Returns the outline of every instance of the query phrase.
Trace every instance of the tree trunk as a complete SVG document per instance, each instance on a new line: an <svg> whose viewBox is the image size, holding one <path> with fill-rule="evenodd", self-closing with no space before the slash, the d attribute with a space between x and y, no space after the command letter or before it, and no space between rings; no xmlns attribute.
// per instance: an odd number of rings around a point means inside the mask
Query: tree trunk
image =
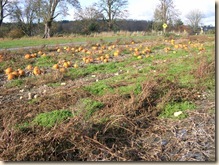
<svg viewBox="0 0 219 165"><path fill-rule="evenodd" d="M49 21L45 23L45 27L44 34L43 38L50 38L50 34L52 25L52 23L53 22Z"/></svg>
<svg viewBox="0 0 219 165"><path fill-rule="evenodd" d="M3 22L3 7L2 4L0 4L0 26L2 25L2 22ZM1 2L2 3L2 2Z"/></svg>

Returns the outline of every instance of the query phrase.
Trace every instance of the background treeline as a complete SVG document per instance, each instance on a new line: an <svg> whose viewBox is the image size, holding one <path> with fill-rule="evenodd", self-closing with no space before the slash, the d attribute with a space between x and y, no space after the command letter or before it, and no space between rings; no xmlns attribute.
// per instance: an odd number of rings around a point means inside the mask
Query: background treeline
<svg viewBox="0 0 219 165"><path fill-rule="evenodd" d="M104 21L100 20L91 21L89 20L81 20L71 21L65 20L63 21L54 21L51 33L52 36L60 36L64 35L73 34L88 35L92 33L98 33L108 31L108 27L106 25ZM26 28L29 26L17 23L4 23L2 27L0 29L0 38L7 38L5 37L14 38L19 38L25 36L43 36L44 30L44 24L40 23L37 23L33 24L31 28ZM146 32L150 33L154 31L154 22L152 21L138 20L117 20L114 27L113 31L125 31L136 32L134 31ZM168 27L167 32L178 33L183 33L185 30L188 34L192 34L192 29L188 26L181 24L179 24L174 26ZM210 26L204 26L204 28L203 29L205 33L209 33L214 34L215 32L214 27Z"/></svg>
<svg viewBox="0 0 219 165"><path fill-rule="evenodd" d="M108 28L104 21L100 20L91 21L89 20L81 20L71 21L65 20L63 21L54 21L51 33L52 36L62 35L69 34L77 34L88 35L92 33L98 33L106 31L108 31ZM4 23L2 27L1 26L0 37L2 38L6 37L17 38L25 36L42 36L44 32L44 24L38 23L32 25L31 30L31 35L28 28L22 28L27 26L20 25L19 23ZM113 31L141 31L150 32L152 29L153 21L135 20L118 20L115 25Z"/></svg>

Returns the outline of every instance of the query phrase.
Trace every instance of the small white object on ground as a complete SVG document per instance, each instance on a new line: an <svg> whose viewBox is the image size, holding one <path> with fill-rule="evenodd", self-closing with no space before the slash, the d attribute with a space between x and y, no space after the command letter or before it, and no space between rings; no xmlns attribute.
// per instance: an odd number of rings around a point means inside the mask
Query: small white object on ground
<svg viewBox="0 0 219 165"><path fill-rule="evenodd" d="M179 112L175 112L174 115L176 117L180 115L181 113L182 115L182 111L177 111Z"/></svg>
<svg viewBox="0 0 219 165"><path fill-rule="evenodd" d="M65 86L67 84L65 83L61 83L61 86Z"/></svg>

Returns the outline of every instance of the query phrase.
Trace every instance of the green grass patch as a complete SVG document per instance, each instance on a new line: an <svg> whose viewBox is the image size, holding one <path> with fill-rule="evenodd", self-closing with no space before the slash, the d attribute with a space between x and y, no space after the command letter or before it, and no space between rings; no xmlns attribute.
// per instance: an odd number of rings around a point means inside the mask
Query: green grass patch
<svg viewBox="0 0 219 165"><path fill-rule="evenodd" d="M38 98L35 98L30 100L29 99L28 104L34 104L40 101L39 100Z"/></svg>
<svg viewBox="0 0 219 165"><path fill-rule="evenodd" d="M83 113L83 115L85 118L85 120L87 120L97 111L103 107L104 107L104 104L101 102L94 100L93 100L89 98L84 98L79 101L79 105L80 109L76 112L80 114ZM77 113L76 115L78 115Z"/></svg>
<svg viewBox="0 0 219 165"><path fill-rule="evenodd" d="M80 35L82 36L66 37L52 37L48 39L44 39L39 37L26 37L19 39L8 39L0 40L0 49L15 48L32 46L51 45L56 45L68 43L81 44L85 44L88 42L98 42L101 40L103 40L103 42L113 42L118 40L118 35L112 36L99 36L95 37L89 36L84 36ZM158 36L147 36L137 35L139 36L134 36L134 38L140 41L148 39L156 38ZM121 35L119 38L121 38L121 43L125 42L130 40L130 36L126 35Z"/></svg>
<svg viewBox="0 0 219 165"><path fill-rule="evenodd" d="M71 78L72 79L81 78L79 77L84 77L91 74L97 74L101 73L105 74L118 72L118 70L126 66L125 65L123 62L119 63L109 62L111 63L103 64L89 64L86 66L82 68L70 68L68 72L64 75Z"/></svg>
<svg viewBox="0 0 219 165"><path fill-rule="evenodd" d="M127 94L134 93L136 95L140 94L142 92L142 88L140 83L137 82L133 84L127 84L126 86L122 86L115 89L114 88L115 93L116 91L120 94L122 95Z"/></svg>
<svg viewBox="0 0 219 165"><path fill-rule="evenodd" d="M112 91L114 89L105 83L107 82L105 81L100 81L95 83L94 83L88 86L85 86L84 89L92 94L96 95L101 96L107 93L108 92Z"/></svg>
<svg viewBox="0 0 219 165"><path fill-rule="evenodd" d="M157 45L152 47L152 51L157 50L163 49L167 46L163 44L159 44L161 45Z"/></svg>
<svg viewBox="0 0 219 165"><path fill-rule="evenodd" d="M73 116L72 112L71 112L68 110L54 110L54 111L42 113L38 114L33 120L32 122L34 125L38 125L49 128L53 127L54 125L60 123L68 118Z"/></svg>
<svg viewBox="0 0 219 165"><path fill-rule="evenodd" d="M35 65L41 67L51 67L58 62L56 61L50 56L42 56L38 58L37 57Z"/></svg>
<svg viewBox="0 0 219 165"><path fill-rule="evenodd" d="M53 88L61 86L61 83L60 82L57 82L53 83L48 83L47 86L51 87L55 87Z"/></svg>
<svg viewBox="0 0 219 165"><path fill-rule="evenodd" d="M185 111L188 110L192 110L196 108L195 104L191 103L187 101L183 102L177 103L174 102L171 102L167 104L164 108L164 109L159 116L159 117L164 118L179 119L183 119L187 117L187 115ZM176 112L180 112L178 111L182 111L182 114L178 115L180 116L175 117L174 114Z"/></svg>
<svg viewBox="0 0 219 165"><path fill-rule="evenodd" d="M6 84L6 88L19 87L23 85L24 81L23 79L13 79L15 80L11 80Z"/></svg>
<svg viewBox="0 0 219 165"><path fill-rule="evenodd" d="M28 129L30 127L30 123L29 122L25 122L21 124L16 124L15 128L19 129L20 131L24 131Z"/></svg>

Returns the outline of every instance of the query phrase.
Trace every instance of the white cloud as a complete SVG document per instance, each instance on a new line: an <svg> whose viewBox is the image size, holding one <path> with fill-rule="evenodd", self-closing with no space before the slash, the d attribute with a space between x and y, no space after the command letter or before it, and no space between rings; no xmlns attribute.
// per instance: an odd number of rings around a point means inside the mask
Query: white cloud
<svg viewBox="0 0 219 165"><path fill-rule="evenodd" d="M180 0L175 0L174 3L176 7L180 12L181 13L180 17L184 23L186 20L185 16L191 11L195 9L198 9L202 11L206 17L207 18L204 18L202 22L207 25L210 24L215 25L215 1L213 0L192 0L188 1ZM153 14L156 7L159 2L158 0L129 0L129 8L128 6L129 14L129 19L146 20L152 20L153 18Z"/></svg>
<svg viewBox="0 0 219 165"><path fill-rule="evenodd" d="M156 7L156 5L158 2L158 0L129 0L129 7L128 5L129 17L127 18L131 19L144 20L152 20L153 18L153 14Z"/></svg>
<svg viewBox="0 0 219 165"><path fill-rule="evenodd" d="M201 0L203 1L198 0L194 0L186 1L176 0L175 2L176 8L180 10L181 14L180 16L183 22L184 21L186 24L186 16L189 12L193 10L198 9L203 12L203 13L205 16L202 21L205 25L209 25L210 24L215 25L215 1L213 0Z"/></svg>

